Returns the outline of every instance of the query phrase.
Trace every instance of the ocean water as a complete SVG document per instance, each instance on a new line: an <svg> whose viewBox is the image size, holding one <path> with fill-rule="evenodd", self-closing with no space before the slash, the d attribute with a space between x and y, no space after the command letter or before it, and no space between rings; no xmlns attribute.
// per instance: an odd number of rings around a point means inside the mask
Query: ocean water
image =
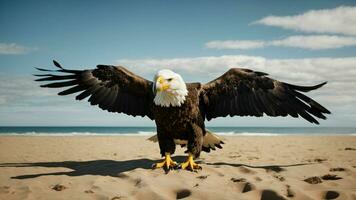
<svg viewBox="0 0 356 200"><path fill-rule="evenodd" d="M32 126L30 127L0 127L0 135L34 135L32 136L51 135L55 136L64 135L151 135L156 133L156 127L40 127ZM222 135L247 135L245 136L254 135L268 136L281 135L351 135L356 136L356 127L206 127L211 131L217 134Z"/></svg>

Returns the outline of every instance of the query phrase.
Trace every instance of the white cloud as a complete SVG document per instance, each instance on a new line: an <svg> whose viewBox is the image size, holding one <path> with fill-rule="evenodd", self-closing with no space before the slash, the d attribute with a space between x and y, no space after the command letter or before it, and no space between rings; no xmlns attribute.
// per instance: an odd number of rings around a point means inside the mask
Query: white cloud
<svg viewBox="0 0 356 200"><path fill-rule="evenodd" d="M14 43L0 43L0 54L7 55L13 55L26 54L30 52L30 51L37 50L37 48L31 48L27 47Z"/></svg>
<svg viewBox="0 0 356 200"><path fill-rule="evenodd" d="M268 42L268 45L276 46L293 47L309 49L314 50L339 48L347 46L355 46L356 44L356 38L354 37L335 36L325 35L315 35L303 36L297 35L299 36L291 36L281 40L275 40Z"/></svg>
<svg viewBox="0 0 356 200"><path fill-rule="evenodd" d="M223 40L225 41L220 40L216 40L214 41L210 41L205 44L205 45L207 48L220 49L251 49L260 48L264 47L264 43L263 41L255 40Z"/></svg>
<svg viewBox="0 0 356 200"><path fill-rule="evenodd" d="M274 16L272 15L261 19L252 23L253 24L263 24L263 25L279 27L286 29L290 29L304 32L327 33L333 33L351 35L356 35L356 7L346 6L341 6L333 9L311 10L306 12L302 14L290 16Z"/></svg>
<svg viewBox="0 0 356 200"><path fill-rule="evenodd" d="M208 48L221 49L249 49L260 48L269 46L273 46L290 47L308 49L313 50L332 49L344 47L349 46L356 46L356 37L350 37L330 35L310 35L306 36L300 35L292 36L283 39L277 40L268 41L254 40L237 40L215 41L206 42L205 46Z"/></svg>
<svg viewBox="0 0 356 200"><path fill-rule="evenodd" d="M265 60L265 58L261 57L244 56L244 55L231 56L225 55L227 56L214 57L216 56L206 57L179 58L165 59L121 59L116 62L121 65L127 66L134 72L139 72L149 77L153 77L154 73L163 68L170 69L175 71L184 75L188 75L194 73L195 77L199 76L216 75L220 75L222 72L230 67L245 66L260 66Z"/></svg>
<svg viewBox="0 0 356 200"><path fill-rule="evenodd" d="M14 77L14 75L10 76L5 74L0 74L1 85L0 86L0 105L13 105L24 106L29 105L34 106L33 102L36 101L41 103L46 103L45 99L55 94L56 91L45 88L39 88L40 83L34 81L35 77L19 75Z"/></svg>

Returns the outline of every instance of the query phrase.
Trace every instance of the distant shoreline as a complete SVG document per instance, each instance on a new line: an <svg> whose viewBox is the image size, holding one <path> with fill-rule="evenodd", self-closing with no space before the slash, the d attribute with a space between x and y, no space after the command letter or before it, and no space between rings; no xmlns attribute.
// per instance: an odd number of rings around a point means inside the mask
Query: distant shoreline
<svg viewBox="0 0 356 200"><path fill-rule="evenodd" d="M141 135L146 136L156 134L156 127L90 127L86 126L76 127L53 127L55 126L48 127L30 126L28 127L0 127L0 135L33 136L84 136L90 135L109 136L115 136L119 135L128 136L137 136ZM356 136L356 127L208 127L209 130L219 135L234 136L273 136L306 135L304 136L317 135L325 136L332 135L337 135Z"/></svg>

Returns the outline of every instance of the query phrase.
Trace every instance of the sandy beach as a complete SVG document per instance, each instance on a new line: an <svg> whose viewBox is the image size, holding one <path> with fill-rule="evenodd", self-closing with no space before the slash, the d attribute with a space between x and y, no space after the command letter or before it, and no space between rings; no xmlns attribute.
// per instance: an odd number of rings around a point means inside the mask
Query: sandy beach
<svg viewBox="0 0 356 200"><path fill-rule="evenodd" d="M202 153L199 161L203 169L197 172L178 170L170 171L167 175L162 169L152 170L150 165L161 160L158 144L146 140L149 136L0 136L0 199L6 200L17 199L107 199L111 200L126 199L202 199L206 200L227 199L356 199L356 137L346 136L224 136L225 145L223 149L214 151L210 153ZM185 161L184 149L178 147L173 159L179 162Z"/></svg>

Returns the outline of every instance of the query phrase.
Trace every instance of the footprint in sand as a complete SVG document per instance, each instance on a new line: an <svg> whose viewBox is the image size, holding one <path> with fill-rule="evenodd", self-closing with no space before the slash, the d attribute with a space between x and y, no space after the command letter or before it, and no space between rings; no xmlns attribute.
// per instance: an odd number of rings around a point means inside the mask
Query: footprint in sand
<svg viewBox="0 0 356 200"><path fill-rule="evenodd" d="M270 190L264 190L262 191L261 200L284 200L286 199L275 192L276 191Z"/></svg>
<svg viewBox="0 0 356 200"><path fill-rule="evenodd" d="M304 181L309 183L312 184L317 184L322 183L322 180L336 180L341 179L343 178L336 175L332 174L327 174L321 177L313 176L315 177L310 177L306 179L304 179Z"/></svg>
<svg viewBox="0 0 356 200"><path fill-rule="evenodd" d="M246 182L246 179L244 178L231 178L230 180L234 182Z"/></svg>
<svg viewBox="0 0 356 200"><path fill-rule="evenodd" d="M267 166L269 167L265 167L266 172L271 172L272 171L278 173L282 171L284 171L286 170L278 166Z"/></svg>
<svg viewBox="0 0 356 200"><path fill-rule="evenodd" d="M295 196L295 192L291 189L290 185L286 185L287 189L287 193L286 196L289 197L294 197Z"/></svg>
<svg viewBox="0 0 356 200"><path fill-rule="evenodd" d="M334 191L327 191L326 193L325 191L324 198L325 199L334 199L338 198L340 194L338 192Z"/></svg>
<svg viewBox="0 0 356 200"><path fill-rule="evenodd" d="M202 180L207 179L207 177L210 175L202 175L197 177L195 177Z"/></svg>
<svg viewBox="0 0 356 200"><path fill-rule="evenodd" d="M310 184L317 184L322 183L322 182L321 178L314 176L315 177L310 177L306 179L304 179L304 181Z"/></svg>
<svg viewBox="0 0 356 200"><path fill-rule="evenodd" d="M120 200L124 197L120 196L116 196L112 198L110 199L112 200Z"/></svg>
<svg viewBox="0 0 356 200"><path fill-rule="evenodd" d="M319 162L320 163L326 161L327 161L327 159L317 158L313 160L315 161L313 162Z"/></svg>
<svg viewBox="0 0 356 200"><path fill-rule="evenodd" d="M254 189L255 187L254 185L248 182L247 181L245 178L231 178L230 180L234 182L235 183L242 183L241 186L241 192L244 193L248 192Z"/></svg>
<svg viewBox="0 0 356 200"><path fill-rule="evenodd" d="M340 177L334 174L327 174L321 177L323 180L335 180L342 179L342 177Z"/></svg>
<svg viewBox="0 0 356 200"><path fill-rule="evenodd" d="M253 190L255 187L254 185L248 182L247 181L243 187L242 192L243 193L245 193Z"/></svg>
<svg viewBox="0 0 356 200"><path fill-rule="evenodd" d="M191 195L191 191L187 189L183 189L178 191L177 190L176 199L181 199L189 197Z"/></svg>
<svg viewBox="0 0 356 200"><path fill-rule="evenodd" d="M336 172L345 171L346 169L341 167L337 167L335 168L330 168L330 170L328 171L332 172Z"/></svg>
<svg viewBox="0 0 356 200"><path fill-rule="evenodd" d="M309 162L316 162L321 163L325 161L327 161L327 159L320 158L317 158L313 159L307 159L304 161Z"/></svg>
<svg viewBox="0 0 356 200"><path fill-rule="evenodd" d="M58 184L57 184L51 188L56 191L61 191L65 189L66 189L66 187L62 185Z"/></svg>
<svg viewBox="0 0 356 200"><path fill-rule="evenodd" d="M275 174L272 176L282 182L286 180L285 179L283 176L276 174Z"/></svg>

